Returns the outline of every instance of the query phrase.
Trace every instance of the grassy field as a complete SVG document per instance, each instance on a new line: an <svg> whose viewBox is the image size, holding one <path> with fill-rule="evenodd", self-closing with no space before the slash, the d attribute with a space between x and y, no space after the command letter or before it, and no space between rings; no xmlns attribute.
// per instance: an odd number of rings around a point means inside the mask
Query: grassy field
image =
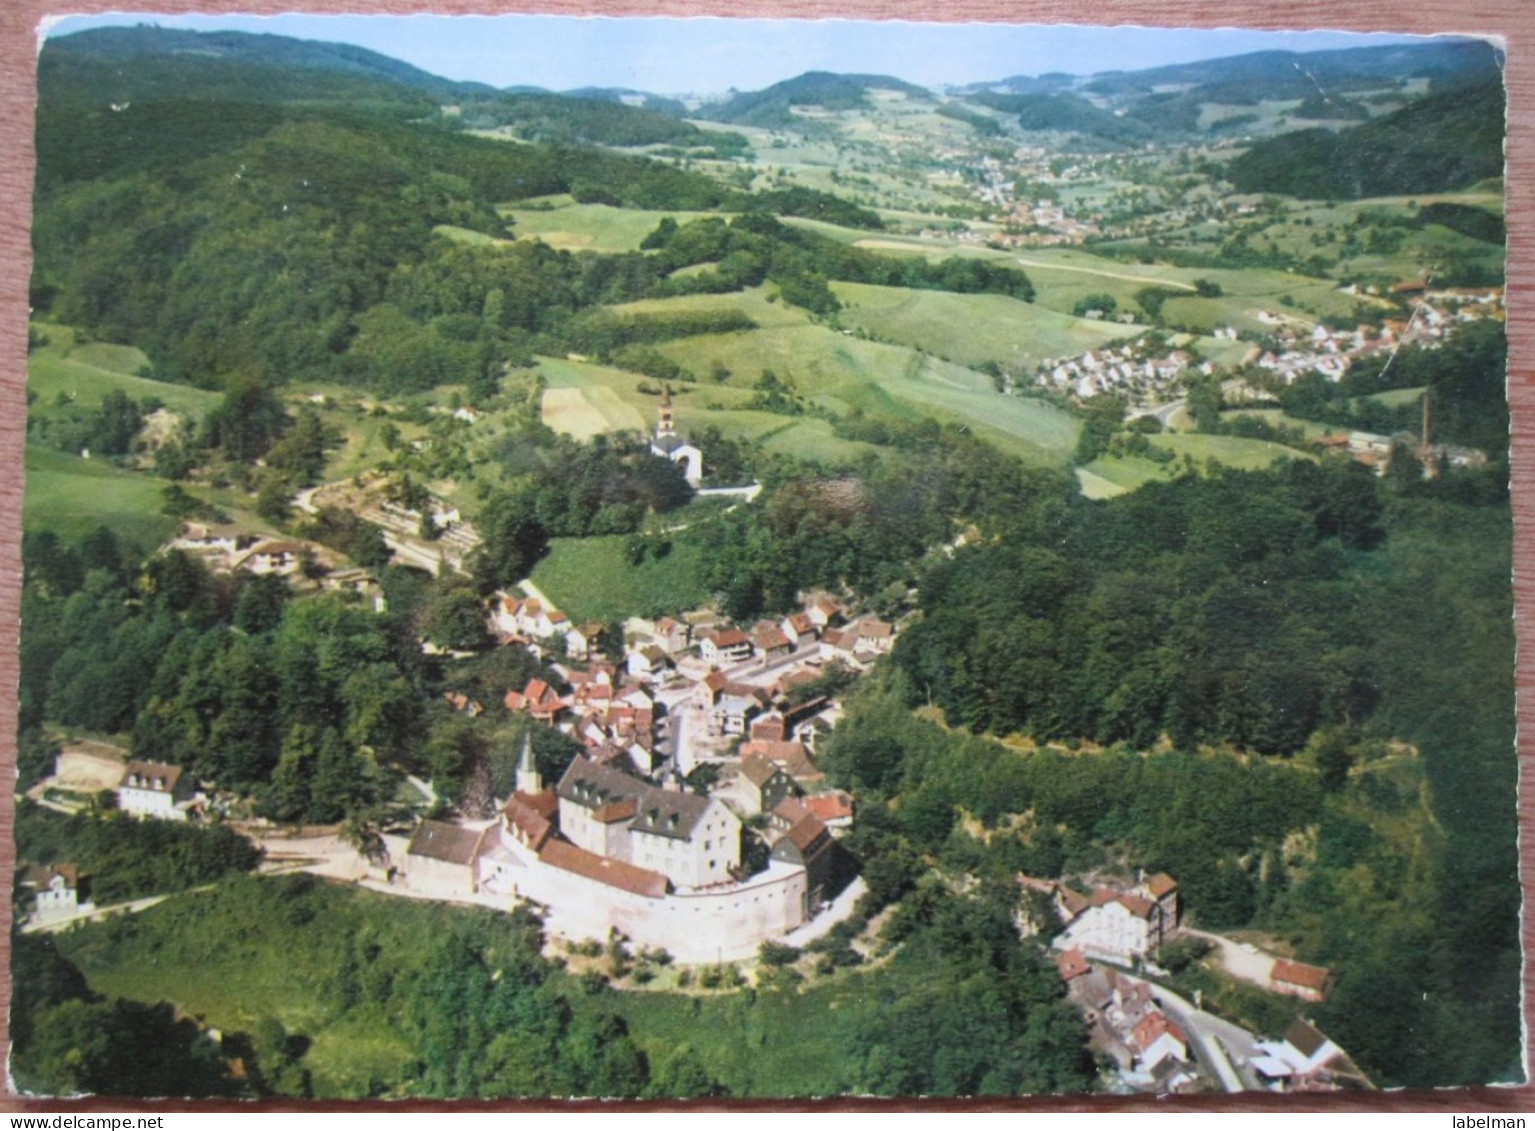
<svg viewBox="0 0 1535 1131"><path fill-rule="evenodd" d="M137 376L149 364L147 356L133 347L104 343L78 343L76 331L69 327L37 323L32 327L49 342L31 351L28 358L28 391L37 397L32 411L47 411L63 393L79 406L92 407L99 405L104 394L117 389L138 401L157 400L169 409L199 418L219 402L219 393Z"/></svg>
<svg viewBox="0 0 1535 1131"><path fill-rule="evenodd" d="M1145 327L1086 320L1001 295L961 294L838 282L832 287L844 307L838 318L844 326L856 327L879 339L913 347L966 366L977 366L989 361L1031 368L1045 359L1073 356L1143 331Z"/></svg>
<svg viewBox="0 0 1535 1131"><path fill-rule="evenodd" d="M731 370L730 385L745 389L768 368L806 397L842 415L855 408L897 419L910 419L921 413L968 426L1007 451L1036 464L1058 464L1074 447L1078 424L1070 415L1042 403L998 394L986 375L903 347L858 339L821 326L806 324L724 335L704 335L664 344L658 348L674 360L696 372L706 373L716 360Z"/></svg>
<svg viewBox="0 0 1535 1131"><path fill-rule="evenodd" d="M365 1001L341 1010L335 988L351 938L378 951L377 968L408 981L445 931L455 930L473 919L497 919L487 911L395 898L341 885L320 885L305 904L276 904L326 918L293 924L254 917L258 910L272 911L271 888L286 881L259 878L204 893L177 896L122 923L92 923L57 937L59 950L84 973L94 992L149 1003L164 1001L227 1033L252 1033L263 1018L273 1018L310 1043L302 1059L319 1098L410 1094L420 1050L412 1047L400 1019ZM793 993L770 990L689 995L667 992L585 992L570 974L555 974L553 983L577 1013L615 1012L627 1021L631 1037L656 1065L690 1045L711 1076L737 1095L789 1097L846 1093L853 1083L848 1056L873 1015L930 974L922 965L899 955L877 968L841 973Z"/></svg>
<svg viewBox="0 0 1535 1131"><path fill-rule="evenodd" d="M543 395L541 411L543 422L556 432L584 441L596 435L618 431L645 431L645 423L636 409L627 403L612 389L602 385L593 384L585 388L572 387L550 388Z"/></svg>
<svg viewBox="0 0 1535 1131"><path fill-rule="evenodd" d="M1280 459L1318 459L1314 454L1269 441L1230 436L1189 433L1170 433L1151 437L1152 444L1181 456L1186 455L1198 462L1212 460L1229 467L1244 470L1262 469Z"/></svg>
<svg viewBox="0 0 1535 1131"><path fill-rule="evenodd" d="M1254 417L1275 426L1282 426L1301 429L1308 438L1324 435L1334 430L1327 425L1290 416L1279 409L1271 408L1239 408L1222 411L1223 420L1230 420L1238 416Z"/></svg>
<svg viewBox="0 0 1535 1131"><path fill-rule="evenodd" d="M717 427L727 436L758 442L770 451L831 464L846 463L871 453L882 455L888 450L834 436L830 422L810 416L790 417L745 408L755 394L747 388L709 383L673 387L677 425L684 434L709 426ZM637 390L647 379L638 375L608 367L565 359L543 359L539 367L549 384L544 403L544 421L558 431L569 431L574 423L595 429L599 414L612 426L649 432L656 423L659 397ZM562 417L558 410L567 403L578 406ZM551 413L551 395L556 412Z"/></svg>
<svg viewBox="0 0 1535 1131"><path fill-rule="evenodd" d="M1166 479L1170 477L1166 466L1141 457L1103 457L1077 470L1078 479L1082 486L1082 494L1089 498L1106 498L1132 491L1149 482Z"/></svg>
<svg viewBox="0 0 1535 1131"><path fill-rule="evenodd" d="M550 210L502 209L502 215L514 225L513 231L517 238L537 238L551 246L563 250L588 250L616 253L638 250L640 242L655 229L662 219L669 216L682 224L710 213L653 211L619 208L598 204L572 204Z"/></svg>
<svg viewBox="0 0 1535 1131"><path fill-rule="evenodd" d="M1355 401L1372 401L1392 407L1415 404L1421 399L1425 391L1425 387L1412 387L1385 391L1356 398Z"/></svg>
<svg viewBox="0 0 1535 1131"><path fill-rule="evenodd" d="M708 600L697 578L702 555L698 546L681 534L673 540L671 553L659 560L648 557L640 566L630 566L625 553L626 535L595 538L553 540L549 554L534 569L531 580L577 623L592 620L613 623L634 615L649 616L685 611Z"/></svg>
<svg viewBox="0 0 1535 1131"><path fill-rule="evenodd" d="M660 315L734 311L744 314L760 327L775 327L810 324L810 318L804 310L778 301L775 287L756 287L733 293L688 295L659 299L650 299L615 305L607 308L620 315Z"/></svg>
<svg viewBox="0 0 1535 1131"><path fill-rule="evenodd" d="M509 239L497 238L475 230L443 224L434 227L434 232L444 236L455 242L473 246L509 246L513 241Z"/></svg>
<svg viewBox="0 0 1535 1131"><path fill-rule="evenodd" d="M142 474L125 471L104 460L90 460L29 444L25 450L26 481L23 499L23 527L27 530L51 529L66 541L76 541L100 526L107 526L125 541L147 552L175 532L178 522L160 513L165 482Z"/></svg>

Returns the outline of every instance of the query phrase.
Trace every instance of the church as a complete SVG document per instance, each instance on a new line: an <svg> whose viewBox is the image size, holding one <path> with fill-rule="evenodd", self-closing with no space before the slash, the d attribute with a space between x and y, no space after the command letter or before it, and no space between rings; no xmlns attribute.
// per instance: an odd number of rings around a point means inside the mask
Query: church
<svg viewBox="0 0 1535 1131"><path fill-rule="evenodd" d="M670 387L666 386L660 406L658 423L650 447L652 453L682 465L685 478L690 487L698 489L702 481L702 451L687 441L676 432Z"/></svg>

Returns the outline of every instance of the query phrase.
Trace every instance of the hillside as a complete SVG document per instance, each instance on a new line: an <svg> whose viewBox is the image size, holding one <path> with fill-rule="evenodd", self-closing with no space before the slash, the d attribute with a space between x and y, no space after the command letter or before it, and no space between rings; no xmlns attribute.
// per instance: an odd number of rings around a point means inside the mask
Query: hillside
<svg viewBox="0 0 1535 1131"><path fill-rule="evenodd" d="M1239 191L1284 193L1305 198L1342 199L1411 194L1463 188L1503 173L1503 153L1505 94L1500 83L1487 83L1470 89L1433 95L1382 118L1336 134L1320 129L1304 130L1262 142L1230 163L1227 175Z"/></svg>
<svg viewBox="0 0 1535 1131"><path fill-rule="evenodd" d="M183 94L185 81L191 76L218 77L237 86L219 93L225 99L236 95L261 101L293 101L331 91L337 94L371 88L380 93L396 87L444 99L494 91L488 85L447 80L385 55L352 45L230 31L196 32L141 25L129 28L98 28L49 39L40 59L39 83L44 97L61 93L49 84L67 77L77 92L89 98L103 93L118 102L172 93ZM260 82L260 76L271 68L279 68L289 78L281 83ZM81 79L89 74L92 86L81 89ZM132 59L132 68L121 67L123 61Z"/></svg>
<svg viewBox="0 0 1535 1131"><path fill-rule="evenodd" d="M738 93L723 103L707 107L700 111L701 116L720 122L771 128L790 124L796 120L792 110L796 107L817 106L830 111L856 110L868 105L870 90L892 91L923 100L932 100L933 96L925 89L889 76L808 72L755 92Z"/></svg>
<svg viewBox="0 0 1535 1131"><path fill-rule="evenodd" d="M973 95L970 101L1013 116L1024 131L1051 131L1073 133L1112 143L1132 143L1147 140L1164 131L1145 123L1128 120L1095 106L1077 95L1036 93L1020 94L984 94Z"/></svg>
<svg viewBox="0 0 1535 1131"><path fill-rule="evenodd" d="M1301 98L1323 89L1329 91L1365 84L1378 86L1382 80L1427 79L1447 86L1490 81L1501 76L1500 55L1492 45L1479 40L1453 40L1312 52L1268 51L1127 72L1110 72L1090 77L1084 89L1106 95L1148 93L1157 88L1175 85L1213 86L1244 91L1248 99Z"/></svg>

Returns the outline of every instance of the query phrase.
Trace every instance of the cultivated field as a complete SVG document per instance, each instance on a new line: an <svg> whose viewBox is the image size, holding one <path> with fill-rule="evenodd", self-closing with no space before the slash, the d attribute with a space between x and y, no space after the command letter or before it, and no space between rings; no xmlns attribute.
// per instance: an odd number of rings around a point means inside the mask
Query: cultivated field
<svg viewBox="0 0 1535 1131"><path fill-rule="evenodd" d="M878 339L910 346L963 365L976 366L989 362L1031 368L1045 359L1073 356L1142 331L1145 327L1082 319L1005 296L978 294L968 295L851 283L835 283L832 288L844 307L838 318L843 325L863 330Z"/></svg>
<svg viewBox="0 0 1535 1131"><path fill-rule="evenodd" d="M624 430L645 431L645 424L637 410L623 401L615 391L604 386L594 385L584 388L568 387L547 389L542 398L542 421L556 432L584 441L595 435Z"/></svg>

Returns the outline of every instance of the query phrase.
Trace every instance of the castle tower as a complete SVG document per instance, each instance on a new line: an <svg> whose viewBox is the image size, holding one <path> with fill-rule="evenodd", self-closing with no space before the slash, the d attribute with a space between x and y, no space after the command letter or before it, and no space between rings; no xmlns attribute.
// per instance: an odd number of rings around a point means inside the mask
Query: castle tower
<svg viewBox="0 0 1535 1131"><path fill-rule="evenodd" d="M538 794L543 792L542 778L537 769L531 748L531 732L529 731L525 736L516 774L516 787L518 792L529 794Z"/></svg>

